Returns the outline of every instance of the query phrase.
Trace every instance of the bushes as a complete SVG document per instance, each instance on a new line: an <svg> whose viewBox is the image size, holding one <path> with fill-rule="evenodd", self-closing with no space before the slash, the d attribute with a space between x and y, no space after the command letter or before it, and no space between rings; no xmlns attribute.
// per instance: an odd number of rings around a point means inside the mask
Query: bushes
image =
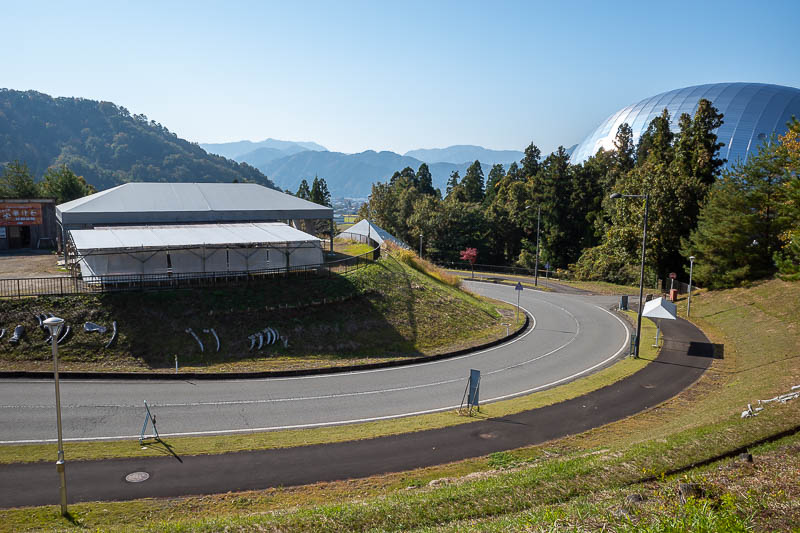
<svg viewBox="0 0 800 533"><path fill-rule="evenodd" d="M457 288L461 286L461 279L456 276L450 275L428 261L421 259L412 251L392 246L389 246L389 254L399 261L424 274L434 278L452 287Z"/></svg>

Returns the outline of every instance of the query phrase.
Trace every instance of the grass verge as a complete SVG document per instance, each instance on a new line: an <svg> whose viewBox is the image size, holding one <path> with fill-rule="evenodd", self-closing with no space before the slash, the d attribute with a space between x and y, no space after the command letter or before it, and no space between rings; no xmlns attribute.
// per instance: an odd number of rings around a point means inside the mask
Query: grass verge
<svg viewBox="0 0 800 533"><path fill-rule="evenodd" d="M723 462L720 477L714 477L713 465L678 473L704 486L708 496L688 505L674 505L676 479L669 474L794 428L800 418L800 401L768 405L757 417L741 419L739 414L747 404L785 392L800 380L797 359L800 349L799 282L770 281L745 290L710 292L693 297L693 316L717 345L718 355L709 371L691 389L645 413L557 442L449 465L367 479L287 489L195 498L73 506L81 527L154 531L231 531L430 530L590 530L613 526L620 530L681 531L739 531L748 528L787 530L800 524L796 478L798 458L797 435L776 444L755 447L757 477L744 473L723 474L730 462ZM7 510L5 523L43 529L70 526L58 518L55 508ZM648 503L632 512L619 500L630 491L650 490ZM766 459L764 469L758 470L759 460L774 452L775 460ZM211 519L196 518L198 508Z"/></svg>
<svg viewBox="0 0 800 533"><path fill-rule="evenodd" d="M474 346L503 337L513 306L481 298L436 279L437 273L411 268L391 255L346 275L312 279L278 278L246 287L51 297L4 301L0 313L0 324L24 324L28 332L21 344L0 343L0 370L51 370L50 351L33 315L52 312L65 319L73 333L59 349L62 370L173 372L176 356L181 370L197 372L238 372L314 368L369 363L431 355ZM108 326L116 320L120 332L115 345L103 348L110 335L85 332L82 325L88 321ZM277 330L283 339L260 350L251 347L248 337L267 327ZM222 343L216 352L214 338L203 331L214 328ZM205 342L203 351L185 328L190 328Z"/></svg>

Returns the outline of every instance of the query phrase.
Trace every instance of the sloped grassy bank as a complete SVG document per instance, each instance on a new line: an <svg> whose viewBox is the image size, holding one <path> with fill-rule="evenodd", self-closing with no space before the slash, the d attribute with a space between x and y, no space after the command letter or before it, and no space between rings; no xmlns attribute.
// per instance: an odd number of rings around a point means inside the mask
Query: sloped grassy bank
<svg viewBox="0 0 800 533"><path fill-rule="evenodd" d="M774 280L746 289L694 294L691 314L716 344L718 352L710 370L692 388L648 412L561 441L442 466L360 480L235 494L164 500L77 505L72 507L82 527L147 531L493 531L526 530L708 531L783 530L799 527L800 511L796 473L800 465L797 429L800 419L800 400L769 404L755 417L741 419L740 414L747 404L781 394L800 382L800 338L797 334L800 327L800 283ZM56 507L7 511L9 523L48 528L61 524ZM687 504L680 503L677 492L679 482L697 483L703 491ZM744 447L756 456L753 464L736 462L736 455ZM780 442L753 446L758 442L784 432L792 433ZM734 457L702 468L693 465L728 454ZM121 526L126 516L149 516ZM625 499L634 492L644 497L641 503ZM207 518L195 516L199 508Z"/></svg>
<svg viewBox="0 0 800 533"><path fill-rule="evenodd" d="M500 337L506 330L502 323L514 320L508 305L491 302L460 289L457 281L443 276L431 266L422 264L409 252L394 251L373 264L345 275L315 279L280 278L240 288L178 290L5 300L0 309L0 327L7 328L9 337L15 325L24 324L28 334L17 347L8 342L8 337L0 340L0 370L50 369L50 349L33 315L50 312L65 319L72 328L72 335L58 348L64 370L140 371L173 371L176 355L181 369L197 371L237 371L291 369L373 362L435 354L479 344ZM278 332L286 341L251 349L248 337L268 327ZM104 348L111 335L83 332L83 323L89 321L109 327L116 321L120 330L115 344ZM186 329L191 328L204 343L204 352ZM203 332L213 328L220 339L219 353L212 333Z"/></svg>

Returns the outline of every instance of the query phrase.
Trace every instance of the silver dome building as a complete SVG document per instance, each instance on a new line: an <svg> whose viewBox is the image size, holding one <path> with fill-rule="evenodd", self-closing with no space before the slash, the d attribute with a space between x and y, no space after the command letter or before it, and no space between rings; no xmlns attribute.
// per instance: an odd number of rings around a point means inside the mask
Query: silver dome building
<svg viewBox="0 0 800 533"><path fill-rule="evenodd" d="M756 151L762 140L773 133L782 134L786 132L786 123L794 116L800 119L800 89L776 85L753 83L716 83L689 87L670 91L646 99L617 111L606 120L577 146L571 156L571 163L581 163L596 153L601 148L608 150L615 148L613 143L620 125L627 122L632 129L634 142L637 142L652 120L666 108L671 115L671 127L674 132L678 132L678 118L683 113L694 115L700 99L707 99L724 115L722 124L716 132L719 142L725 143L720 150L720 157L727 159L729 166L738 160L745 161L749 153Z"/></svg>

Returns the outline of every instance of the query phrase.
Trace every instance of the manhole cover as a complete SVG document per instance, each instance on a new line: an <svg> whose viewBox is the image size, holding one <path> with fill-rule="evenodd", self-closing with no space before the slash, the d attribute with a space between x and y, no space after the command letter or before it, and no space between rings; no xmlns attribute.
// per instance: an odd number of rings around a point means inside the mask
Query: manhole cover
<svg viewBox="0 0 800 533"><path fill-rule="evenodd" d="M150 477L148 473L140 471L141 472L135 472L128 474L125 478L126 482L136 483L146 481Z"/></svg>

